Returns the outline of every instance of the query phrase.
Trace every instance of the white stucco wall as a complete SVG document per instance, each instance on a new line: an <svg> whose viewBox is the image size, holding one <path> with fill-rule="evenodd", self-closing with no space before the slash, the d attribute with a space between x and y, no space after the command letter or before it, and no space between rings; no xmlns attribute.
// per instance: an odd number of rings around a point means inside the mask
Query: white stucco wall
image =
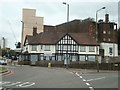
<svg viewBox="0 0 120 90"><path fill-rule="evenodd" d="M100 43L100 49L104 49L104 56L108 56L112 57L113 56L114 57L118 57L118 44L114 43ZM113 49L112 54L109 53L109 48L112 48Z"/></svg>

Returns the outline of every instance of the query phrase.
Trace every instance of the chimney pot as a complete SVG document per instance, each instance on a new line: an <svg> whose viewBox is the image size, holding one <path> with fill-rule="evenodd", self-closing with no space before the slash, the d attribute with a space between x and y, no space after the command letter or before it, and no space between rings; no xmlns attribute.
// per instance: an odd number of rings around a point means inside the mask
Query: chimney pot
<svg viewBox="0 0 120 90"><path fill-rule="evenodd" d="M105 14L105 22L108 23L109 21L109 14Z"/></svg>

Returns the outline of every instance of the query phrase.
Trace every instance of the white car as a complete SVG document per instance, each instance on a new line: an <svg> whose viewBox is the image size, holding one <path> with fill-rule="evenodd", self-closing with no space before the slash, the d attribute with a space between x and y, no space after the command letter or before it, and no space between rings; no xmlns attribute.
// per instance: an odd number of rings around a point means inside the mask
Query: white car
<svg viewBox="0 0 120 90"><path fill-rule="evenodd" d="M0 65L7 65L7 63L6 59L0 59Z"/></svg>

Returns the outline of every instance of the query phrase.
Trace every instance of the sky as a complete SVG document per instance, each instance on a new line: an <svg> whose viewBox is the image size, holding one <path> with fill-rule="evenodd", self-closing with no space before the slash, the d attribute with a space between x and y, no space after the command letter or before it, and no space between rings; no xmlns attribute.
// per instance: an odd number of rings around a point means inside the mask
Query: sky
<svg viewBox="0 0 120 90"><path fill-rule="evenodd" d="M5 37L7 41L7 47L13 49L15 49L15 43L21 41L22 25L21 20L22 22L22 10L23 8L36 9L36 15L42 17L44 17L44 25L57 25L63 23L67 21L67 6L61 3L65 2L69 4L70 9L70 13L69 20L71 21L75 19L82 19L82 20L89 17L94 18L95 18L96 11L105 6L107 8L104 10L102 10L98 12L98 20L101 19L105 20L104 19L105 14L108 13L110 16L110 21L113 22L118 23L118 1L120 0L0 0L0 39L3 37Z"/></svg>

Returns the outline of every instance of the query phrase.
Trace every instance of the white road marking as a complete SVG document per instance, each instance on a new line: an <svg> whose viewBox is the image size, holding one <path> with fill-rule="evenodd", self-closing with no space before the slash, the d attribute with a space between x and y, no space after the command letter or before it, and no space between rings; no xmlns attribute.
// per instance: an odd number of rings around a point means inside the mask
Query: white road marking
<svg viewBox="0 0 120 90"><path fill-rule="evenodd" d="M4 86L10 86L15 85L20 83L22 82L17 82L7 85Z"/></svg>
<svg viewBox="0 0 120 90"><path fill-rule="evenodd" d="M88 83L85 84L88 86L90 86L90 84Z"/></svg>
<svg viewBox="0 0 120 90"><path fill-rule="evenodd" d="M79 76L81 76L77 73L76 71L76 75Z"/></svg>
<svg viewBox="0 0 120 90"><path fill-rule="evenodd" d="M84 78L83 81L86 81Z"/></svg>
<svg viewBox="0 0 120 90"><path fill-rule="evenodd" d="M36 83L26 82L24 83L16 86L23 87L29 87L35 84Z"/></svg>
<svg viewBox="0 0 120 90"><path fill-rule="evenodd" d="M83 78L81 75L80 78Z"/></svg>
<svg viewBox="0 0 120 90"><path fill-rule="evenodd" d="M21 82L11 82L5 81L3 82L4 81L0 82L0 85L7 86L11 86L24 87L29 87L35 84L36 83L30 82L23 82L25 83Z"/></svg>
<svg viewBox="0 0 120 90"><path fill-rule="evenodd" d="M0 83L1 85L10 83L12 82L2 82Z"/></svg>
<svg viewBox="0 0 120 90"><path fill-rule="evenodd" d="M91 89L89 90L94 90L94 88L92 87L88 87Z"/></svg>
<svg viewBox="0 0 120 90"><path fill-rule="evenodd" d="M75 74L81 78L86 84L89 88L90 90L94 90L94 88L89 84L91 83L88 83L86 79L85 79L80 75L76 72ZM99 79L101 78L96 78ZM90 80L91 80L91 79L90 78ZM92 80L93 80L93 79L92 78Z"/></svg>
<svg viewBox="0 0 120 90"><path fill-rule="evenodd" d="M103 79L106 77L102 77L100 78L90 79L86 81L91 81Z"/></svg>

